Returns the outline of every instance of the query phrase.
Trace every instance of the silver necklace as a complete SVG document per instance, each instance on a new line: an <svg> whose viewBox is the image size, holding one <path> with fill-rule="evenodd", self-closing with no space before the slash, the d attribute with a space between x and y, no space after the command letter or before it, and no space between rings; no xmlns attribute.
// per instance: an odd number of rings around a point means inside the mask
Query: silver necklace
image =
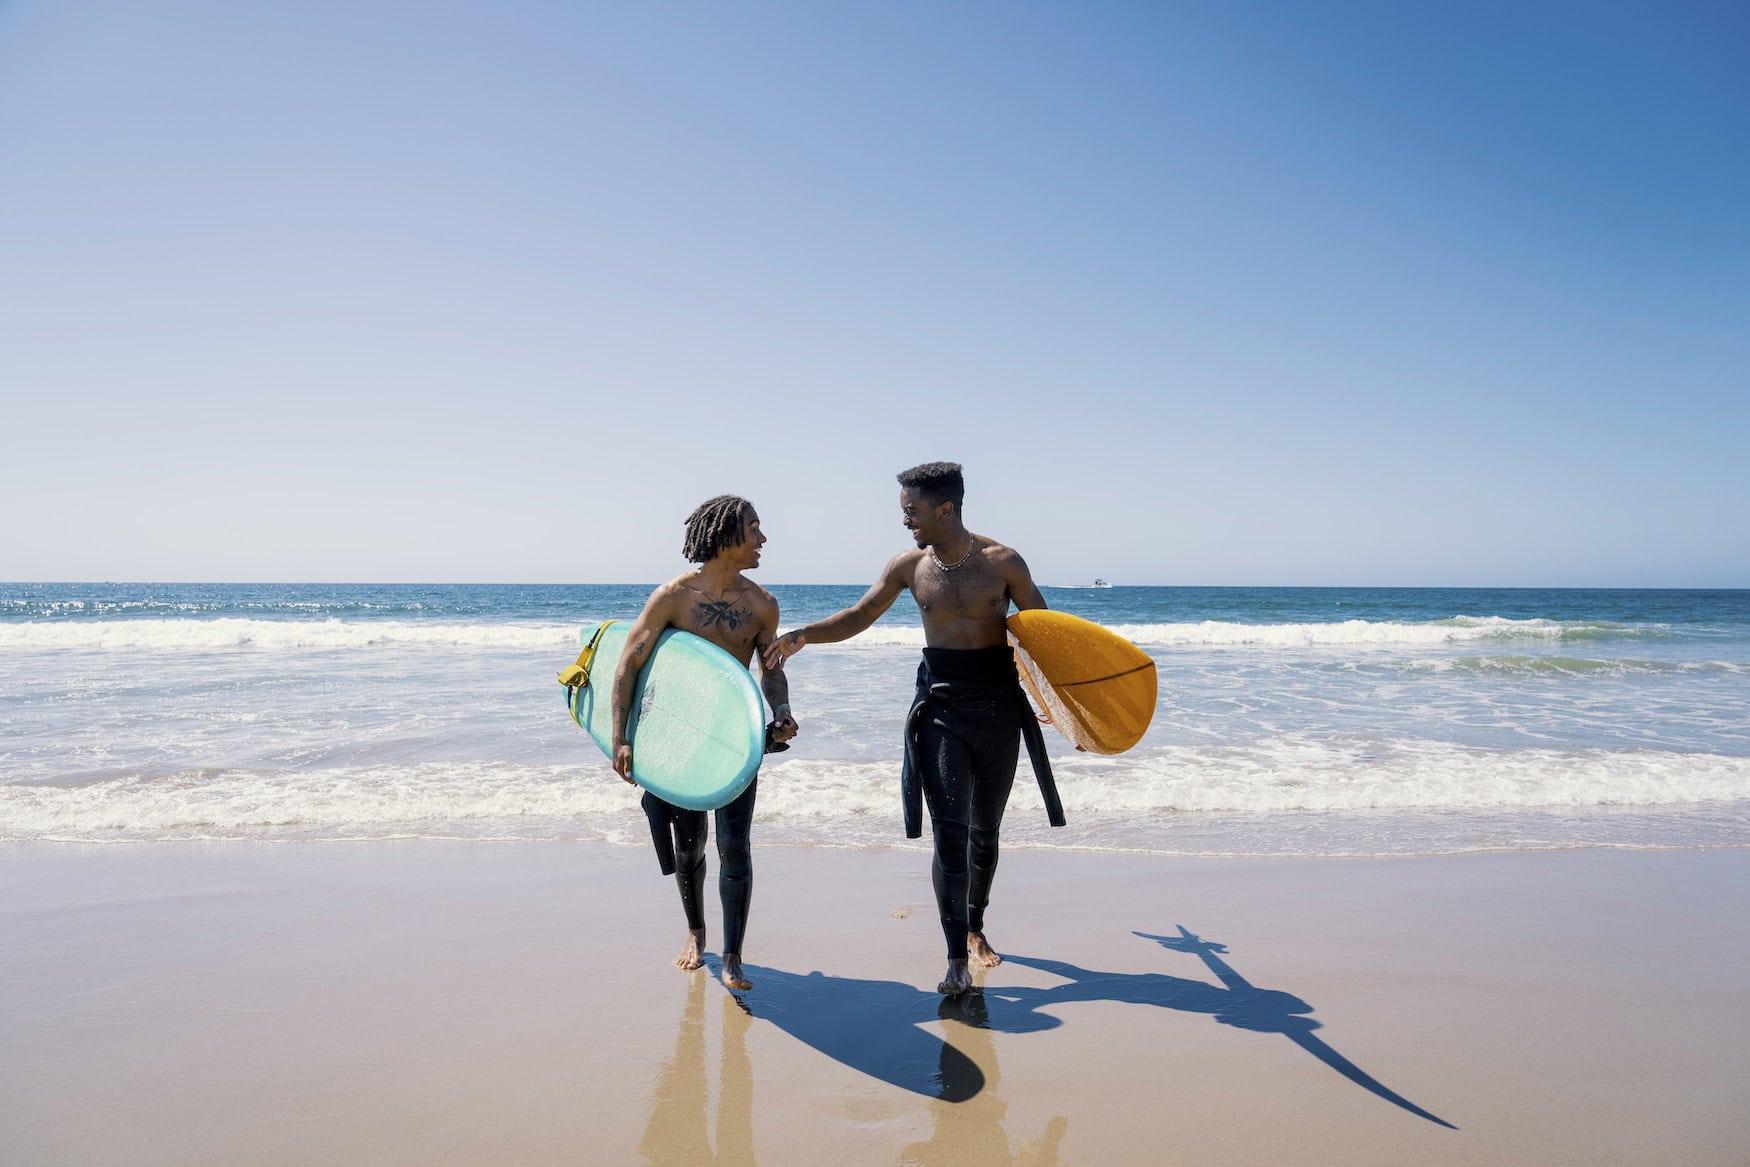
<svg viewBox="0 0 1750 1167"><path fill-rule="evenodd" d="M965 553L952 564L944 562L938 554L934 545L930 547L931 556L940 570L944 572L952 572L965 564L971 555L976 542L969 537L968 546Z"/></svg>

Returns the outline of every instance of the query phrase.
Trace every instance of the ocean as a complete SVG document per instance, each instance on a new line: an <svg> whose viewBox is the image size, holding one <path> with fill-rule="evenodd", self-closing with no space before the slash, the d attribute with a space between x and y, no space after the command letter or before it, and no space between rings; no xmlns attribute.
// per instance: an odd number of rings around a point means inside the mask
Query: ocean
<svg viewBox="0 0 1750 1167"><path fill-rule="evenodd" d="M1049 828L1024 758L1004 828L1004 844L1202 855L1393 855L1593 847L1750 847L1750 591L1128 587L1043 589L1049 604L1110 626L1143 647L1158 663L1161 703L1144 741L1122 757L1081 755L1047 728L1069 826ZM575 657L580 625L636 615L651 586L0 584L0 842L167 843L184 840L525 839L648 845L636 798L567 715L555 674ZM762 770L755 843L827 847L905 845L897 789L901 731L923 634L910 598L903 595L886 617L850 643L805 648L788 666L800 738ZM787 629L854 602L861 586L774 586Z"/></svg>

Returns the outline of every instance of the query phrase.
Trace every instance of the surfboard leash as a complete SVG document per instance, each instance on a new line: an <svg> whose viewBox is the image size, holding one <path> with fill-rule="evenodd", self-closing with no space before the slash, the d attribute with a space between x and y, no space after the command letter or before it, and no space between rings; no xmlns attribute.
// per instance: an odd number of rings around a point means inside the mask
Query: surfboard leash
<svg viewBox="0 0 1750 1167"><path fill-rule="evenodd" d="M577 693L590 684L590 672L602 635L608 627L622 621L608 620L598 625L595 631L574 664L559 673L557 679L567 690L567 703L574 720L582 726L577 713Z"/></svg>

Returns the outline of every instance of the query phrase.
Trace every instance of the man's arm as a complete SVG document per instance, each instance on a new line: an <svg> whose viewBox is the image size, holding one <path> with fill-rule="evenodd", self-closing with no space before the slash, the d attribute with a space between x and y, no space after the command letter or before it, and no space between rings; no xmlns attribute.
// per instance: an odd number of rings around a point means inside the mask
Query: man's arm
<svg viewBox="0 0 1750 1167"><path fill-rule="evenodd" d="M889 562L879 580L853 605L821 620L778 637L762 651L762 661L769 668L781 668L784 662L808 643L836 643L850 638L864 631L886 612L906 586L908 561L916 557L916 552L902 552Z"/></svg>
<svg viewBox="0 0 1750 1167"><path fill-rule="evenodd" d="M638 678L661 633L671 622L674 591L665 583L654 591L629 631L615 670L612 686L612 767L629 784L636 784L631 774L633 754L628 728L631 705Z"/></svg>
<svg viewBox="0 0 1750 1167"><path fill-rule="evenodd" d="M1006 553L998 558L997 567L1008 588L1009 595L1017 610L1046 609L1048 605L1031 576L1029 568L1020 554L1005 547Z"/></svg>
<svg viewBox="0 0 1750 1167"><path fill-rule="evenodd" d="M786 742L797 734L799 727L790 711L787 679L781 661L774 667L765 666L765 653L772 645L779 622L779 608L775 599L771 599L760 630L755 639L756 657L760 662L760 684L768 705L773 712L772 735L773 742Z"/></svg>

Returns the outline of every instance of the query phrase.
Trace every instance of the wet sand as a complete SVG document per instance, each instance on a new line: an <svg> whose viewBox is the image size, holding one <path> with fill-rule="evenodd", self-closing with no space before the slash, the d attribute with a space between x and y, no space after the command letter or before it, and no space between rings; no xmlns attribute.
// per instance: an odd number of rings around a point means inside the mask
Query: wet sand
<svg viewBox="0 0 1750 1167"><path fill-rule="evenodd" d="M1364 860L1202 859L1013 850L1005 856L988 930L1008 962L982 976L982 995L947 1008L932 990L943 969L924 852L758 848L756 896L746 959L756 987L738 1000L708 976L669 966L685 935L674 891L645 851L560 843L12 845L0 852L0 1149L16 1164L868 1164L1742 1164L1750 1159L1750 851L1589 851Z"/></svg>

